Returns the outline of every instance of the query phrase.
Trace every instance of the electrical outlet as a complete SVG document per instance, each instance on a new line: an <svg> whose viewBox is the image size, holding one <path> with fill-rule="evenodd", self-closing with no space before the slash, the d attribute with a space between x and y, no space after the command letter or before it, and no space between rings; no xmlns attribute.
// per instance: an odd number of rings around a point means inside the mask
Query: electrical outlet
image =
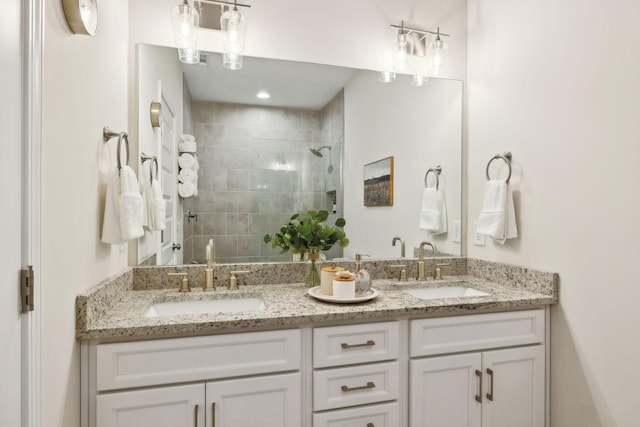
<svg viewBox="0 0 640 427"><path fill-rule="evenodd" d="M476 227L477 229L477 223L478 222L474 223L474 233L473 244L477 246L485 246L486 242L485 236L483 235L478 234L475 230Z"/></svg>
<svg viewBox="0 0 640 427"><path fill-rule="evenodd" d="M454 243L461 243L461 221L459 220L454 220L453 223L453 234L452 239Z"/></svg>

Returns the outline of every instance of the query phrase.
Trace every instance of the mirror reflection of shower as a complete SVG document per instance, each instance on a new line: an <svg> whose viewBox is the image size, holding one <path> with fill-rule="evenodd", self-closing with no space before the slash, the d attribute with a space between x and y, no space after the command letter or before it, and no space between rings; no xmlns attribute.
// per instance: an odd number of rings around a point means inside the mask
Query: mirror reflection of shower
<svg viewBox="0 0 640 427"><path fill-rule="evenodd" d="M320 158L324 157L322 153L321 152L322 150L327 149L329 150L329 165L328 170L327 170L329 174L333 172L332 158L331 151L332 150L330 146L326 145L322 146L318 149L310 148L311 153Z"/></svg>

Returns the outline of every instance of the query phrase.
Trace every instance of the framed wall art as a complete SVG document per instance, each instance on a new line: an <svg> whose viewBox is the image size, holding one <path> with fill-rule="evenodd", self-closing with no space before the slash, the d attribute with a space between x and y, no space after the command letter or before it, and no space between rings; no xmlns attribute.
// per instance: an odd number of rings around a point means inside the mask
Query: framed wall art
<svg viewBox="0 0 640 427"><path fill-rule="evenodd" d="M373 207L378 206L393 206L393 181L394 159L392 156L364 165L364 205Z"/></svg>

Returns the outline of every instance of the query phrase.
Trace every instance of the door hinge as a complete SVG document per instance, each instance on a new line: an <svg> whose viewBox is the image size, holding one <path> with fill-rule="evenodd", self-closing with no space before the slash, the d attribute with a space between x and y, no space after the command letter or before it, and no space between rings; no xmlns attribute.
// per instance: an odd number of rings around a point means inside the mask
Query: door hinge
<svg viewBox="0 0 640 427"><path fill-rule="evenodd" d="M25 313L32 311L34 311L34 272L32 266L28 266L28 269L21 270L21 290L22 312Z"/></svg>

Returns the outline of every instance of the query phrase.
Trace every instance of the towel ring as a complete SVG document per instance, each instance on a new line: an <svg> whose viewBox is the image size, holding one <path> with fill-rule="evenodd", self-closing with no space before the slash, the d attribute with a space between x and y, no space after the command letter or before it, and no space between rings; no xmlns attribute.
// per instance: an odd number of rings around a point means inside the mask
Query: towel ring
<svg viewBox="0 0 640 427"><path fill-rule="evenodd" d="M153 171L153 167L155 164L155 175L157 179L159 171L158 161L156 156L149 156L144 153L141 153L141 163L143 163L150 159L153 163L150 167L150 182L154 181L153 180L154 175Z"/></svg>
<svg viewBox="0 0 640 427"><path fill-rule="evenodd" d="M510 152L506 152L501 155L498 154L492 157L489 161L486 168L486 177L488 181L490 180L489 171L490 166L493 161L497 159L501 159L507 164L508 168L508 175L506 179L507 184L508 183L510 179L512 172L511 163L512 157L512 153Z"/></svg>
<svg viewBox="0 0 640 427"><path fill-rule="evenodd" d="M436 184L435 188L438 189L439 187L439 176L442 172L442 168L439 164L436 168L429 168L426 173L424 179L424 184L426 189L427 187L427 179L430 172L434 172L436 179Z"/></svg>
<svg viewBox="0 0 640 427"><path fill-rule="evenodd" d="M124 132L120 132L117 147L117 164L118 170L121 170L122 166L121 157L121 144L123 140L125 141L126 149L126 161L125 165L129 165L129 153L130 155L129 146L128 135Z"/></svg>

